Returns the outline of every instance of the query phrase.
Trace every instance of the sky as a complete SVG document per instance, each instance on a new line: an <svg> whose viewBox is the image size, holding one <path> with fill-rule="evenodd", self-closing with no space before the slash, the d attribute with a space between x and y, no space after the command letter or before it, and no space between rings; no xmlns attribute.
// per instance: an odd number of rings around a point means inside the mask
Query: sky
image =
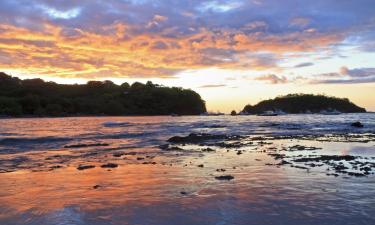
<svg viewBox="0 0 375 225"><path fill-rule="evenodd" d="M313 93L347 98L371 111L375 111L375 1L369 0L186 0L0 0L0 70L21 78L39 78L60 83L85 83L89 80L111 80L117 83L141 81L145 82L149 80L162 85L190 88L198 92L206 101L208 110L227 112L233 109L239 111L247 104L254 104L263 100L290 93Z"/></svg>

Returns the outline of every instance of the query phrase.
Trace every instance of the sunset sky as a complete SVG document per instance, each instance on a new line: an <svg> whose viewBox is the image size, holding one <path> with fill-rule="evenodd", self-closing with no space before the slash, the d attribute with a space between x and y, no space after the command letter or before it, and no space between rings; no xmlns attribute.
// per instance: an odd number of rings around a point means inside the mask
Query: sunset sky
<svg viewBox="0 0 375 225"><path fill-rule="evenodd" d="M36 77L61 83L84 83L88 80L111 80L117 83L151 80L155 83L171 86L178 86L195 90L205 99L209 110L227 112L233 109L240 110L247 104L289 93L321 93L341 97L347 97L357 104L375 112L375 0L207 0L54 0L0 0L0 70L23 79Z"/></svg>

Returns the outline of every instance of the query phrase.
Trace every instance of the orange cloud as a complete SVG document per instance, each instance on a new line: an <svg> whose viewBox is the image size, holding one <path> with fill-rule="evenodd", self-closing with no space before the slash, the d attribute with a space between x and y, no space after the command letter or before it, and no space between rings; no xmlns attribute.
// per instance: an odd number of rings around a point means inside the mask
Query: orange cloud
<svg viewBox="0 0 375 225"><path fill-rule="evenodd" d="M214 67L228 69L255 69L260 70L272 68L277 68L277 58L283 54L291 52L314 51L320 48L327 47L342 40L343 36L339 34L322 34L315 31L309 32L297 32L278 35L272 35L265 32L246 33L239 30L230 29L212 30L201 28L195 33L191 35L174 33L174 29L170 27L159 32L137 32L140 28L122 23L115 23L109 26L102 27L99 31L90 31L79 29L69 29L45 23L37 30L33 30L0 23L0 69L13 70L46 76L95 78L102 77L170 77L180 71L188 69L200 69ZM151 22L162 23L169 19L156 14ZM265 57L256 53L267 52L275 57ZM256 26L265 26L264 23L256 22Z"/></svg>

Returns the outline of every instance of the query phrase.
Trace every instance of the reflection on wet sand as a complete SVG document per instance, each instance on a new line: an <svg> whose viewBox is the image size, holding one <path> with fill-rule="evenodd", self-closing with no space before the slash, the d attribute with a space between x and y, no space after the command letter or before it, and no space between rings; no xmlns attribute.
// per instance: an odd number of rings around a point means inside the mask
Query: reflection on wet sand
<svg viewBox="0 0 375 225"><path fill-rule="evenodd" d="M214 224L256 224L260 222L274 224L280 219L307 224L318 219L323 224L334 221L331 216L339 216L335 221L357 218L360 223L372 213L374 209L355 208L361 204L373 204L374 200L368 202L359 199L366 197L365 191L375 187L371 180L360 180L356 181L326 177L322 173L297 170L289 167L281 168L263 166L268 162L273 162L273 158L264 153L245 152L238 156L236 152L222 152L211 153L181 154L177 162L174 158L161 156L152 159L158 164L144 164L136 159L130 163L125 155L118 159L107 156L96 162L90 162L95 168L79 171L75 166L82 163L82 158L76 161L70 162L70 166L49 171L41 171L33 172L26 170L0 174L1 185L0 198L2 203L0 220L5 224L107 224L111 222L115 224ZM214 177L222 174L231 174L236 178L231 181L217 181ZM104 162L117 162L119 167L111 169L100 168ZM338 213L335 208L342 204L348 205ZM358 188L363 191L352 193L352 188ZM350 198L344 195L350 192ZM332 200L332 194L338 198ZM172 155L179 154L173 151ZM325 208L328 203L330 208Z"/></svg>
<svg viewBox="0 0 375 225"><path fill-rule="evenodd" d="M237 135L226 135L228 131L218 134L189 135L185 133L178 138L170 139L176 135L173 126L166 128L168 132L113 140L112 132L122 136L128 134L129 122L118 124L108 123L103 126L103 121L95 121L77 136L81 136L85 133L92 134L92 130L109 129L103 138L77 138L56 144L54 140L46 146L42 144L39 150L21 150L20 146L11 145L3 146L17 149L14 153L6 151L0 153L0 224L12 225L24 224L28 225L75 224L91 225L100 224L142 224L179 225L198 224L202 225L221 224L225 225L240 224L341 224L374 224L375 187L374 176L375 155L372 135L361 135L361 141L346 141L352 138L341 134L331 138L320 136L302 136ZM149 121L152 125L132 127L132 133L150 132L154 129L161 130L157 121ZM360 177L349 175L351 171L361 172L364 176ZM368 174L360 168L370 167ZM56 123L60 126L66 126L62 123ZM30 141L22 146L29 146ZM330 176L336 172L337 176Z"/></svg>

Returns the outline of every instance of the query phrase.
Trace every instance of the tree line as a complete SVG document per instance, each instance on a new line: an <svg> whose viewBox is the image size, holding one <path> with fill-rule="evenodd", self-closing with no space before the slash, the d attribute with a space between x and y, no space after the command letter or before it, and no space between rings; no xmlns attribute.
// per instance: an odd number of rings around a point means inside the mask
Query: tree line
<svg viewBox="0 0 375 225"><path fill-rule="evenodd" d="M329 111L337 110L343 113L353 113L366 112L366 110L356 105L346 98L329 97L324 95L302 94L291 94L277 97L274 99L264 100L253 106L251 105L246 105L242 111L251 114L256 114L261 113L272 110L272 111L281 110L287 113L304 113L309 112L314 113L318 113L324 110Z"/></svg>
<svg viewBox="0 0 375 225"><path fill-rule="evenodd" d="M90 81L85 84L58 84L54 82L47 82L41 79L27 79L23 80L0 72L0 115L7 116L69 116L92 115L164 115L172 114L187 115L194 115L206 112L205 102L200 95L192 90L175 87L167 87L155 84L149 81L145 84L138 82L132 84L126 83L117 85L110 81Z"/></svg>

